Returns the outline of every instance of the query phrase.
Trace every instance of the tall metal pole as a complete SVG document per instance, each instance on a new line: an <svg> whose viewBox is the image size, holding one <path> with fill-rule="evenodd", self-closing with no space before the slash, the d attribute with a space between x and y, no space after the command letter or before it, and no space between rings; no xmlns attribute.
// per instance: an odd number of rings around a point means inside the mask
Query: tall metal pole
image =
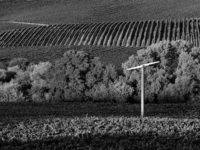
<svg viewBox="0 0 200 150"><path fill-rule="evenodd" d="M155 61L157 62L153 62L149 63L134 67L126 69L128 70L141 69L141 119L143 123L144 111L144 100L145 96L144 98L145 94L144 96L145 91L144 84L145 86L144 81L144 67L145 67L159 63L161 62L159 61Z"/></svg>
<svg viewBox="0 0 200 150"><path fill-rule="evenodd" d="M144 111L144 65L142 65L141 70L141 118L143 121Z"/></svg>

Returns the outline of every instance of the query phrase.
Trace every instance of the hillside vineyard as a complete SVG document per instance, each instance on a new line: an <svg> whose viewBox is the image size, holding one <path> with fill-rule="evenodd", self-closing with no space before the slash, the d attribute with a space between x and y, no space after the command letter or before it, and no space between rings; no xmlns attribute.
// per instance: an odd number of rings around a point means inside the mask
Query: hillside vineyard
<svg viewBox="0 0 200 150"><path fill-rule="evenodd" d="M200 46L199 36L200 38L200 18L190 19L168 20L152 20L133 22L117 22L113 23L109 22L101 23L75 24L54 25L33 27L29 28L17 29L0 33L0 47L12 47L35 46L69 46L73 45L77 46L81 45L110 46L138 47L148 46L150 44L165 40L171 41L181 39L186 40L192 43L196 46Z"/></svg>

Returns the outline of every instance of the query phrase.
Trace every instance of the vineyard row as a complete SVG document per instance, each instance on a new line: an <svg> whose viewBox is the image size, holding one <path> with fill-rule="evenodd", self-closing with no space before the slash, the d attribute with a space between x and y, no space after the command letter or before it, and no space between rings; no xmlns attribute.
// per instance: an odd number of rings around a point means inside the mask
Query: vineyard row
<svg viewBox="0 0 200 150"><path fill-rule="evenodd" d="M33 27L29 28L17 29L0 33L0 47L9 47L32 46L59 46L68 45L66 46L74 45L79 46L79 45L112 46L137 47L141 47L150 45L150 44L165 40L169 41L182 39L188 41L196 46L200 46L200 19L181 19L177 20L153 20L133 22L104 23L75 24L54 25L46 26Z"/></svg>

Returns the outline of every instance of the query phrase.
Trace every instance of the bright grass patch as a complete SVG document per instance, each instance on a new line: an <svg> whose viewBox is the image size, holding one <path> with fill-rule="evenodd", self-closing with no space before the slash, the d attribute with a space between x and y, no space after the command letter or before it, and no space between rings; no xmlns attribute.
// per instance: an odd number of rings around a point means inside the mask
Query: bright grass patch
<svg viewBox="0 0 200 150"><path fill-rule="evenodd" d="M9 141L18 140L22 142L32 141L37 140L41 140L52 137L50 138L62 137L67 136L78 137L82 135L89 134L94 136L97 135L117 135L115 134L124 135L130 135L141 134L139 135L147 134L157 136L161 136L164 138L171 136L178 137L183 137L188 136L192 138L196 137L197 139L200 134L200 119L185 119L165 118L149 117L145 117L142 124L141 118L135 117L113 117L115 116L107 117L89 117L64 118L35 119L33 119L12 123L6 125L2 125L1 128L0 137L2 141Z"/></svg>
<svg viewBox="0 0 200 150"><path fill-rule="evenodd" d="M146 148L151 149L157 148L164 149L177 149L190 148L194 149L200 147L198 141L200 141L200 119L180 119L164 118L148 117L144 118L144 122L141 121L140 118L134 117L89 117L64 118L36 119L10 123L4 125L1 121L0 134L0 142L3 146L4 149L11 147L21 149L29 146L29 148L36 148L41 149L45 147L45 146L51 149L56 148L63 148L70 147L76 149L82 146L85 150L86 147L93 149L107 149L111 148L120 149L120 148L127 149L135 148L144 149Z"/></svg>

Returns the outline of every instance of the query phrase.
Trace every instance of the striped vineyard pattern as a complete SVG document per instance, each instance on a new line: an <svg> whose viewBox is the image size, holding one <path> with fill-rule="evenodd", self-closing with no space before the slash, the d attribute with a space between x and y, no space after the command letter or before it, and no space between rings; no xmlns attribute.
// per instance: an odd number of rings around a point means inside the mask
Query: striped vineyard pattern
<svg viewBox="0 0 200 150"><path fill-rule="evenodd" d="M188 41L196 46L200 46L200 19L197 18L193 19L189 19L167 20L152 20L133 22L100 23L78 24L71 24L42 26L29 28L17 29L0 33L0 47L11 47L34 46L70 46L74 45L77 46L82 45L105 46L112 46L135 47L142 47L150 45L157 42L167 40L169 41L182 39Z"/></svg>

